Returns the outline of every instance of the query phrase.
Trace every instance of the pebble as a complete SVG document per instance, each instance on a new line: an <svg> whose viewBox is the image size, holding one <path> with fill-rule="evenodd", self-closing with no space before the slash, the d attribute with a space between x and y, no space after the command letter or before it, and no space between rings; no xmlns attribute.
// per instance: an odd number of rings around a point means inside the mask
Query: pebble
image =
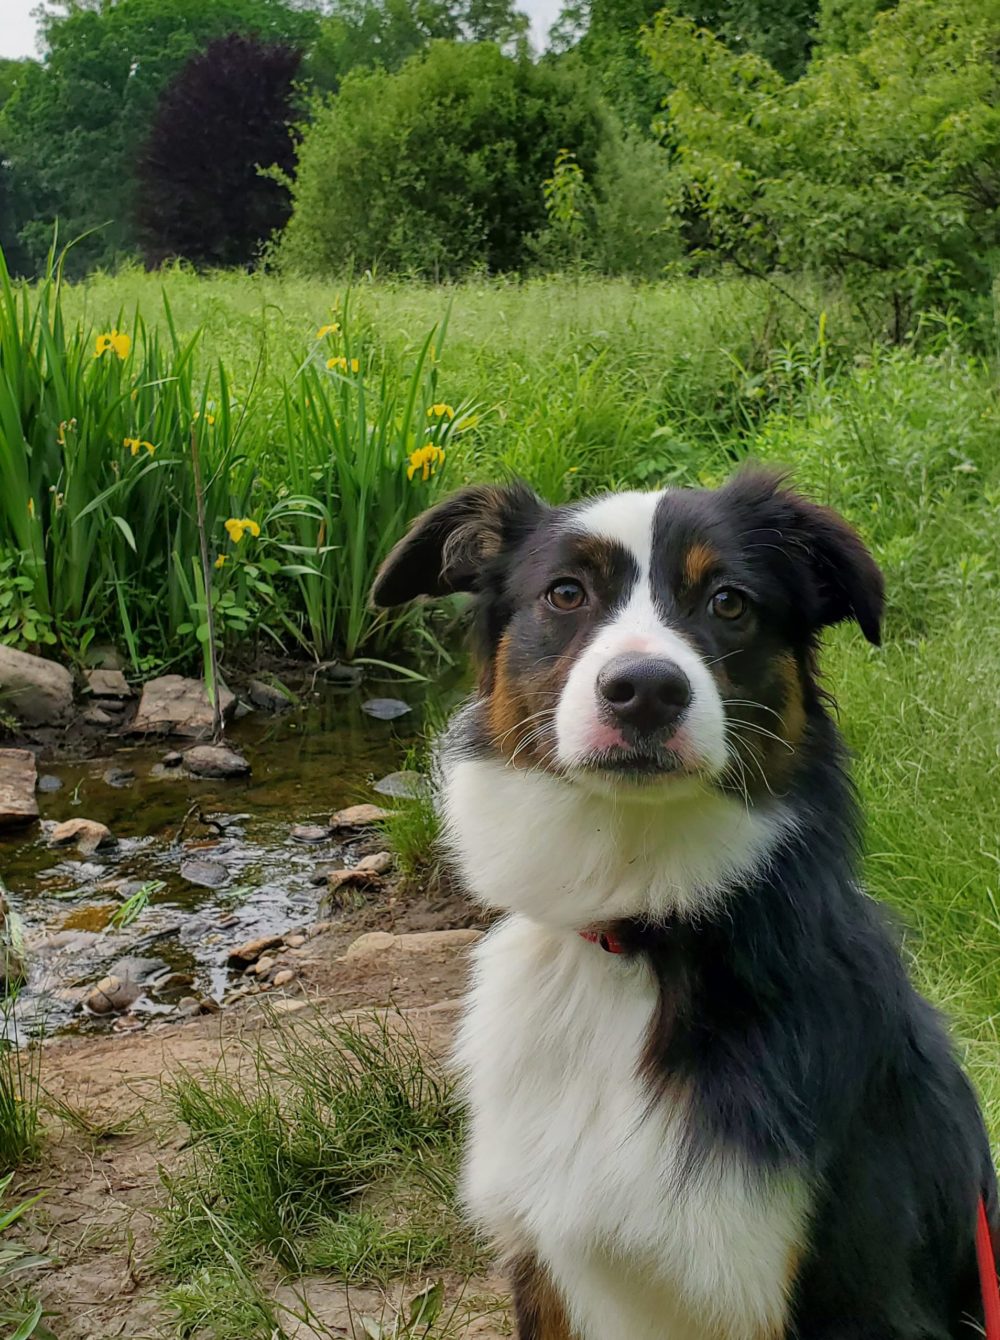
<svg viewBox="0 0 1000 1340"><path fill-rule="evenodd" d="M248 691L251 702L260 709L275 712L282 712L293 706L293 700L289 694L275 685L259 679L250 679L248 687Z"/></svg>
<svg viewBox="0 0 1000 1340"><path fill-rule="evenodd" d="M274 957L262 956L257 962L249 967L246 971L259 975L263 975L269 972L275 966L276 960Z"/></svg>
<svg viewBox="0 0 1000 1340"><path fill-rule="evenodd" d="M63 846L74 844L82 854L91 855L116 844L116 840L108 828L99 822L78 817L55 825L49 836L49 845L54 846Z"/></svg>
<svg viewBox="0 0 1000 1340"><path fill-rule="evenodd" d="M213 888L220 888L228 881L229 873L226 867L217 862L194 858L183 861L180 867L180 874L187 881L200 887Z"/></svg>
<svg viewBox="0 0 1000 1340"><path fill-rule="evenodd" d="M401 700L389 698L375 698L365 701L362 705L362 710L368 715L379 720L392 721L408 713L412 710L409 705Z"/></svg>
<svg viewBox="0 0 1000 1340"><path fill-rule="evenodd" d="M333 830L340 830L357 829L372 826L391 817L391 812L383 808L370 804L359 804L339 810L331 816L330 825Z"/></svg>
<svg viewBox="0 0 1000 1340"><path fill-rule="evenodd" d="M330 826L310 825L296 825L291 830L290 835L294 840L305 843L314 843L323 841L331 836L332 830Z"/></svg>
<svg viewBox="0 0 1000 1340"><path fill-rule="evenodd" d="M102 978L85 997L84 1004L94 1014L106 1014L123 1012L134 1003L140 994L139 988L134 981L123 979L113 975L109 975Z"/></svg>
<svg viewBox="0 0 1000 1340"><path fill-rule="evenodd" d="M321 677L332 683L347 686L357 686L363 678L363 669L359 666L349 665L337 662L332 664L326 665L320 671Z"/></svg>
<svg viewBox="0 0 1000 1340"><path fill-rule="evenodd" d="M387 775L376 782L372 788L378 794L397 799L418 799L429 795L431 791L429 779L416 770L401 770Z"/></svg>
<svg viewBox="0 0 1000 1340"><path fill-rule="evenodd" d="M272 1008L275 1012L288 1013L293 1013L303 1009L307 1008L308 1002L303 1000L285 997L274 1001Z"/></svg>
<svg viewBox="0 0 1000 1340"><path fill-rule="evenodd" d="M37 789L42 792L47 793L56 792L62 789L63 783L61 779L54 775L50 774L44 774L39 779L37 785Z"/></svg>
<svg viewBox="0 0 1000 1340"><path fill-rule="evenodd" d="M81 715L81 719L86 725L106 727L114 724L114 718L100 707L92 706L85 709Z"/></svg>
<svg viewBox="0 0 1000 1340"><path fill-rule="evenodd" d="M298 948L306 943L306 936L299 934L294 934L285 937L285 945L290 948Z"/></svg>
<svg viewBox="0 0 1000 1340"><path fill-rule="evenodd" d="M380 876L389 872L392 868L394 863L392 854L388 851L381 851L362 857L353 868L357 871L369 872Z"/></svg>
<svg viewBox="0 0 1000 1340"><path fill-rule="evenodd" d="M135 780L136 776L135 771L113 767L106 770L102 775L104 782L113 788L120 789L129 787Z"/></svg>
<svg viewBox="0 0 1000 1340"><path fill-rule="evenodd" d="M229 966L246 966L258 960L267 950L279 947L283 942L283 937L279 935L267 935L247 942L230 952L228 959Z"/></svg>
<svg viewBox="0 0 1000 1340"><path fill-rule="evenodd" d="M180 766L183 761L183 755L177 751L171 751L163 756L162 765L167 768L175 768Z"/></svg>
<svg viewBox="0 0 1000 1340"><path fill-rule="evenodd" d="M184 752L183 761L188 771L197 776L214 779L221 779L248 775L251 770L250 765L243 755L223 745L198 745Z"/></svg>
<svg viewBox="0 0 1000 1340"><path fill-rule="evenodd" d="M295 972L291 969L285 968L276 973L273 979L273 985L280 988L294 981L296 976Z"/></svg>

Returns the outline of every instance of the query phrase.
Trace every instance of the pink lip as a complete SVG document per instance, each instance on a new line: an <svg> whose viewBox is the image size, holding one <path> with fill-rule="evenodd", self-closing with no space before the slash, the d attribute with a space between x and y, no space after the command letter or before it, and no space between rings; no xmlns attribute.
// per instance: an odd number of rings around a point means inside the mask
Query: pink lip
<svg viewBox="0 0 1000 1340"><path fill-rule="evenodd" d="M620 731L609 725L600 722L593 727L587 742L589 751L597 753L612 749L628 749L630 746ZM664 749L677 755L685 764L690 766L696 762L689 733L684 726L680 726L669 738L658 743Z"/></svg>

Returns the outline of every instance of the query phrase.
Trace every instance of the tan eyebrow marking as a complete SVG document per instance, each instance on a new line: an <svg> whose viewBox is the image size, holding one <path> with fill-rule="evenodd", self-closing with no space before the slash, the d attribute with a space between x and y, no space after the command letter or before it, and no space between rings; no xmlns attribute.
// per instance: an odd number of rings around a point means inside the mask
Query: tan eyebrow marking
<svg viewBox="0 0 1000 1340"><path fill-rule="evenodd" d="M688 549L685 555L683 573L685 587L690 588L697 586L720 563L720 555L711 547L700 541L695 541Z"/></svg>

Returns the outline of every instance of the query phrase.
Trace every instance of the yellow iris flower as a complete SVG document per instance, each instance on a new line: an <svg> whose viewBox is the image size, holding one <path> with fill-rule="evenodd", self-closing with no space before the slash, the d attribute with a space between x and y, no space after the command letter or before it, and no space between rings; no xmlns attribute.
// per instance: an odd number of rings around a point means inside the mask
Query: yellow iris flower
<svg viewBox="0 0 1000 1340"><path fill-rule="evenodd" d="M331 334L338 334L341 328L338 322L332 322L321 326L317 332L316 339L321 340Z"/></svg>
<svg viewBox="0 0 1000 1340"><path fill-rule="evenodd" d="M446 403L441 402L430 406L427 410L427 417L440 419L445 418L450 420L454 418L455 414L454 408Z"/></svg>
<svg viewBox="0 0 1000 1340"><path fill-rule="evenodd" d="M114 329L112 331L100 334L96 337L95 350L95 357L99 357L109 350L113 350L119 359L123 360L128 357L131 347L131 336Z"/></svg>
<svg viewBox="0 0 1000 1340"><path fill-rule="evenodd" d="M224 554L220 554L216 559L214 565L216 569L220 569L224 567L228 556Z"/></svg>
<svg viewBox="0 0 1000 1340"><path fill-rule="evenodd" d="M443 465L445 458L445 453L443 449L434 445L427 445L410 453L407 471L407 479L412 481L419 472L422 482L427 482L436 471L439 466Z"/></svg>
<svg viewBox="0 0 1000 1340"><path fill-rule="evenodd" d="M353 373L358 373L361 365L356 357L349 360L343 356L339 356L328 359L326 365L329 370L339 370L346 373L348 369Z"/></svg>
<svg viewBox="0 0 1000 1340"><path fill-rule="evenodd" d="M234 544L240 544L246 531L254 538L258 538L261 532L259 524L251 518L229 518L225 523L225 528Z"/></svg>

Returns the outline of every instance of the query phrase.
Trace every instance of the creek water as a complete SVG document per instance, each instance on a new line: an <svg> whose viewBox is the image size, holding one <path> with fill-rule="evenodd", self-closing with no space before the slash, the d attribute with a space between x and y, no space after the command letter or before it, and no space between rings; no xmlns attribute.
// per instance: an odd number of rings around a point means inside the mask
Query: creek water
<svg viewBox="0 0 1000 1340"><path fill-rule="evenodd" d="M85 992L103 973L118 969L149 985L131 1011L134 1020L174 1012L183 997L222 999L234 980L225 962L231 948L256 936L307 926L324 915L323 864L343 864L344 848L334 839L305 843L291 836L295 825L327 825L331 812L350 804L380 800L372 785L386 774L404 767L407 751L419 738L428 713L446 708L460 696L460 687L396 683L348 691L320 683L297 707L279 715L253 713L229 727L225 739L251 762L252 775L244 780L199 780L162 761L178 741L114 741L98 756L39 764L43 784L38 794L41 822L23 833L0 838L0 867L11 904L24 925L30 975L6 1032L19 1037L109 1025L109 1019L92 1019L80 1006ZM105 823L119 842L107 852L88 857L49 845L46 833L52 822L78 817ZM155 880L158 886L134 924L116 930L111 917L131 893ZM408 703L412 710L393 721L375 720L363 711L362 702L384 691Z"/></svg>

